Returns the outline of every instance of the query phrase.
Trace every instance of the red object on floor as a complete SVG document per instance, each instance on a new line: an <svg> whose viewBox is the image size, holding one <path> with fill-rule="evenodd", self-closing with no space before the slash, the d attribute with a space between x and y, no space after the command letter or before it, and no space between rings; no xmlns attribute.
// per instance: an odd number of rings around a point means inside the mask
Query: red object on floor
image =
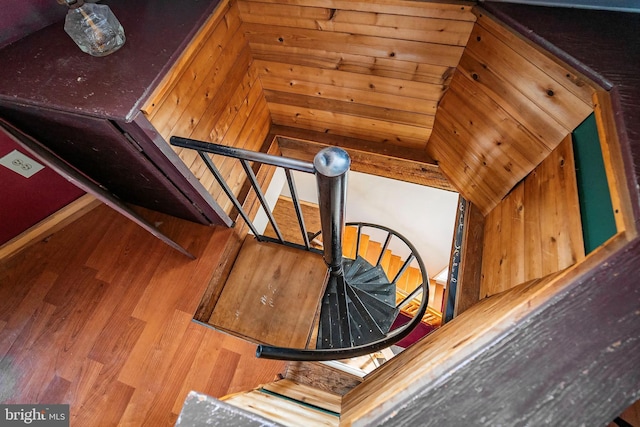
<svg viewBox="0 0 640 427"><path fill-rule="evenodd" d="M436 329L437 327L429 325L423 322L421 322L409 335L401 340L397 343L395 345L406 349L413 344ZM402 326L410 321L412 318L400 312L391 327L391 330L394 330Z"/></svg>

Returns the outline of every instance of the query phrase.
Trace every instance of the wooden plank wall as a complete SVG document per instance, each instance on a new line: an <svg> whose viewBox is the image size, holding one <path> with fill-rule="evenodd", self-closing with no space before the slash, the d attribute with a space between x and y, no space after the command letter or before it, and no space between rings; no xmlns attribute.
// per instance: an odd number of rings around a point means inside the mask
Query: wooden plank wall
<svg viewBox="0 0 640 427"><path fill-rule="evenodd" d="M269 107L274 124L385 143L391 145L424 149L431 132L437 105L461 56L475 19L469 5L390 0L360 1L332 0L240 0L239 4L242 20Z"/></svg>
<svg viewBox="0 0 640 427"><path fill-rule="evenodd" d="M456 191L432 160L426 159L422 160L416 150L403 150L398 147L382 147L383 144L377 144L367 141L289 127L273 125L270 132L276 136L282 155L307 161L312 161L317 153L328 146L337 146L343 148L349 155L351 159L351 170L441 189L449 191Z"/></svg>
<svg viewBox="0 0 640 427"><path fill-rule="evenodd" d="M143 111L167 142L172 135L252 150L259 151L268 133L271 121L263 91L241 24L237 3L228 0L221 3L215 13L206 24L144 107ZM173 147L179 156L224 209L228 212L232 207L195 151ZM225 178L230 178L229 185L237 195L240 191L245 180L239 161L212 156L214 162Z"/></svg>
<svg viewBox="0 0 640 427"><path fill-rule="evenodd" d="M449 88L439 106L431 138L427 150L454 186L486 215L526 176L579 124L593 111L592 97L596 90L591 82L546 53L513 33L482 12L478 12L478 18Z"/></svg>
<svg viewBox="0 0 640 427"><path fill-rule="evenodd" d="M571 134L562 142L546 159L497 206L485 218L480 294L482 298L504 291L524 282L540 278L562 270L585 258Z"/></svg>

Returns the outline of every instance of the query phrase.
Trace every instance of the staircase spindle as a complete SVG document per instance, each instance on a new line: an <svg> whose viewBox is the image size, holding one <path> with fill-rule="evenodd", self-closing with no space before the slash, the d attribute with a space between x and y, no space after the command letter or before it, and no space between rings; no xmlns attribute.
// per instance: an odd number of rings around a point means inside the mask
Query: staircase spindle
<svg viewBox="0 0 640 427"><path fill-rule="evenodd" d="M290 192L294 206L295 210L297 216L300 229L306 250L310 250L310 245L309 238L304 221L300 204L294 180L292 175L290 169L286 168L284 169Z"/></svg>
<svg viewBox="0 0 640 427"><path fill-rule="evenodd" d="M274 217L271 210L261 189L256 177L247 160L241 159L241 163L243 168L249 179L250 183L256 194L264 210L266 215L276 234L280 242L284 244L284 239L278 227Z"/></svg>
<svg viewBox="0 0 640 427"><path fill-rule="evenodd" d="M390 243L392 237L392 233L387 233L387 236L383 245L381 252L377 261L376 265L380 265L383 259L384 255L387 250Z"/></svg>

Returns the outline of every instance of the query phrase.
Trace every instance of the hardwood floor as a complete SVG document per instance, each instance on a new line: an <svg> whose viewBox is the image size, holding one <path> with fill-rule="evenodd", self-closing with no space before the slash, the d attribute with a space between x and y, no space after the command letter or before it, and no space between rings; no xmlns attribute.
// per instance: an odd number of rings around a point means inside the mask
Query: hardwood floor
<svg viewBox="0 0 640 427"><path fill-rule="evenodd" d="M249 389L272 380L285 369L283 362L256 359L254 345L192 322L192 316L217 265L231 230L223 228L210 228L147 211L144 215L198 258L192 262L103 204L55 234L6 260L0 260L0 403L69 403L72 426L148 425L152 426L173 425L188 391L195 390L217 397Z"/></svg>
<svg viewBox="0 0 640 427"><path fill-rule="evenodd" d="M320 254L305 251L274 243L257 241L253 236L247 236L211 317L208 323L220 329L259 343L292 348L307 348L311 342L315 348L315 341L311 339L319 313L320 302L325 292L327 273L327 268Z"/></svg>

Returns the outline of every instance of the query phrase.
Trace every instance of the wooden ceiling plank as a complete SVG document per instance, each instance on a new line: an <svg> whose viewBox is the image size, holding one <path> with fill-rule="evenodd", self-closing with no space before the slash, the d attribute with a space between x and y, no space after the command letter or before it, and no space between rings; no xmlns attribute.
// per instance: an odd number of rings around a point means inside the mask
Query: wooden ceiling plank
<svg viewBox="0 0 640 427"><path fill-rule="evenodd" d="M239 0L238 5L241 14L242 20L246 22L251 16L266 16L285 17L302 18L314 20L324 20L331 19L334 13L333 8L323 7L319 7L278 3L268 3Z"/></svg>
<svg viewBox="0 0 640 427"><path fill-rule="evenodd" d="M460 46L465 46L473 26L473 22L396 15L381 13L345 11L339 9L331 20L317 20L317 27L325 31L332 31L375 36L380 36L395 39L406 40Z"/></svg>
<svg viewBox="0 0 640 427"><path fill-rule="evenodd" d="M493 200L497 197L492 191L492 187L484 184L486 180L490 180L491 176L486 174L484 170L477 170L477 154L467 149L450 135L443 127L435 126L432 131L432 134L427 148L434 146L440 147L437 152L442 158L436 159L441 170L451 183L464 198L470 201L480 209L484 216L491 210L483 208L491 205ZM456 168L452 167L453 164L463 166ZM448 162L449 159L455 159L455 163Z"/></svg>
<svg viewBox="0 0 640 427"><path fill-rule="evenodd" d="M478 58L471 52L466 51L461 59L458 69L464 76L473 81L475 86L481 90L495 101L517 121L529 130L532 134L545 143L547 147L554 148L567 134L567 130L552 116L531 101L508 82L498 76Z"/></svg>
<svg viewBox="0 0 640 427"><path fill-rule="evenodd" d="M237 57L233 66L219 74L212 74L209 81L205 80L201 86L195 91L191 99L185 101L181 108L183 110L173 127L167 131L166 140L171 136L178 136L196 139L192 135L198 125L203 118L206 120L205 114L215 99L220 95L224 96L226 92L235 87L241 82L248 71L251 61L249 49L246 46Z"/></svg>
<svg viewBox="0 0 640 427"><path fill-rule="evenodd" d="M477 132L477 138L482 139L484 135L491 135L490 131L494 130L501 138L494 141L485 148L492 149L494 144L508 151L512 148L523 157L523 161L519 164L524 166L526 173L539 164L561 141L556 142L552 146L548 146L545 142L535 137L528 128L516 120L498 103L477 88L473 81L467 79L457 71L451 85L453 95L459 95L459 100L463 109L456 108L450 111L458 112L457 118L469 117L475 125L480 125L482 129L487 129L487 132ZM519 161L519 156L515 154L508 157L515 161ZM474 99L473 104L469 103L468 99ZM441 106L446 100L442 99Z"/></svg>
<svg viewBox="0 0 640 427"><path fill-rule="evenodd" d="M343 114L364 117L368 117L381 120L429 128L433 127L435 116L404 111L395 110L388 108L365 105L339 101L322 98L277 91L265 90L264 93L268 103L284 104L301 107L314 109L331 111Z"/></svg>
<svg viewBox="0 0 640 427"><path fill-rule="evenodd" d="M424 148L431 132L431 128L421 128L413 126L399 125L395 123L364 118L354 119L354 117L320 110L305 110L287 106L283 110L281 104L271 104L270 106L274 123L278 124L308 127L313 126L313 129L321 129L325 132L354 137L362 137L376 141L384 142L405 147ZM284 119L287 124L279 122Z"/></svg>
<svg viewBox="0 0 640 427"><path fill-rule="evenodd" d="M433 128L432 137L428 143L427 150L434 158L452 183L468 199L480 208L493 205L492 201L499 197L503 184L499 175L494 174L488 166L485 153L481 152L477 146L468 144L472 136L467 130L458 123L445 110L442 115L438 117L438 124Z"/></svg>
<svg viewBox="0 0 640 427"><path fill-rule="evenodd" d="M471 135L470 145L475 145L484 156L483 162L506 181L512 184L509 190L545 158L550 150L537 140L502 110L500 106L482 93L469 91L467 87L449 91L443 99L439 108L438 115L443 110L447 110L460 126L466 127ZM468 102L469 98L475 99L473 105ZM459 82L466 82L465 78L460 76Z"/></svg>
<svg viewBox="0 0 640 427"><path fill-rule="evenodd" d="M268 90L285 92L340 101L373 106L383 106L390 109L405 111L434 116L436 109L437 101L421 101L415 100L411 101L403 96L397 96L335 86L304 81L294 81L269 75L262 75L261 80L263 87Z"/></svg>
<svg viewBox="0 0 640 427"><path fill-rule="evenodd" d="M295 5L319 7L324 7L334 9L349 10L369 12L378 12L382 9L392 10L397 14L401 15L460 20L475 22L476 17L472 12L473 2L467 2L445 3L437 2L424 2L405 0L371 0L363 1L341 0L257 0L262 3Z"/></svg>
<svg viewBox="0 0 640 427"><path fill-rule="evenodd" d="M485 223L484 245L485 251L483 255L481 295L485 297L507 290L524 282L537 279L566 269L585 257L571 136L568 136L525 180L516 186L504 200L487 215Z"/></svg>
<svg viewBox="0 0 640 427"><path fill-rule="evenodd" d="M569 131L573 131L593 110L592 106L584 102L569 91L546 73L529 61L528 56L529 52L517 52L507 45L481 26L475 25L466 49L476 57L482 58L485 65L501 78L507 81L534 103L556 119Z"/></svg>
<svg viewBox="0 0 640 427"><path fill-rule="evenodd" d="M428 83L443 84L448 80L449 76L453 73L454 67L441 66L404 61L395 60L384 58L375 58L374 64L371 70L372 74L386 77L399 78L403 80L413 80Z"/></svg>
<svg viewBox="0 0 640 427"><path fill-rule="evenodd" d="M326 69L338 69L339 65L344 59L344 55L338 52L334 52L315 49L276 45L269 43L250 43L252 53L254 60L259 60L271 62L279 62ZM363 64L363 68L370 68L374 61L374 57L369 57L357 55L353 55L355 63Z"/></svg>
<svg viewBox="0 0 640 427"><path fill-rule="evenodd" d="M290 27L383 37L395 39L415 41L458 46L465 46L474 22L448 19L427 18L394 14L394 9L387 9L385 13L361 12L323 8L241 1L239 5L242 21L246 23L259 24L280 27Z"/></svg>
<svg viewBox="0 0 640 427"><path fill-rule="evenodd" d="M230 117L236 112L247 97L249 92L254 85L259 84L257 74L257 70L249 65L248 69L242 70L242 67L237 67L241 77L240 81L229 80L220 89L211 100L209 105L203 114L202 118L198 123L192 133L191 138L202 141L211 142L219 142L216 136L223 133L221 129L225 124L230 123Z"/></svg>
<svg viewBox="0 0 640 427"><path fill-rule="evenodd" d="M558 58L550 53L542 49L523 37L502 24L495 18L491 16L485 11L478 13L478 24L498 38L507 44L513 49L520 52L526 52L527 59L569 91L588 105L593 106L593 96L599 86L588 78L566 64Z"/></svg>
<svg viewBox="0 0 640 427"><path fill-rule="evenodd" d="M250 43L254 60L273 62L279 62L291 64L360 73L440 85L444 83L452 73L453 67L425 64L408 61L401 61L396 59L376 58L369 56L351 54L307 48L276 45L268 43Z"/></svg>
<svg viewBox="0 0 640 427"><path fill-rule="evenodd" d="M290 82L305 81L361 90L371 92L388 94L412 98L437 101L441 98L445 88L442 84L438 85L412 81L404 81L392 78L346 72L338 70L304 66L285 63L256 60L254 64L260 71L261 75L272 75L285 79Z"/></svg>
<svg viewBox="0 0 640 427"><path fill-rule="evenodd" d="M563 196L557 197L558 210L567 214L560 214L557 218L559 228L565 232L557 233L556 238L560 249L558 259L559 267L564 268L581 261L585 258L585 253L581 219L580 214L579 200L575 162L572 140L572 136L568 135L550 157L553 161L548 167L554 168L558 177L559 186L558 194Z"/></svg>
<svg viewBox="0 0 640 427"><path fill-rule="evenodd" d="M394 59L446 66L456 66L462 54L463 47L384 38L346 33L331 32L287 27L281 27L275 28L268 25L245 23L244 28L250 43L280 44L286 46L318 49L332 51L338 48L344 53Z"/></svg>
<svg viewBox="0 0 640 427"><path fill-rule="evenodd" d="M424 137L425 132L430 130L422 127L406 125L380 120L376 120L363 117L358 118L349 115L336 113L330 111L309 109L288 105L271 103L270 106L272 113L289 114L294 118L307 117L311 119L315 119L321 123L332 123L335 125L356 128L371 128L379 134L394 135L400 138L404 137L421 141L425 144L426 140Z"/></svg>
<svg viewBox="0 0 640 427"><path fill-rule="evenodd" d="M213 14L201 28L181 54L169 71L155 89L141 108L146 115L151 117L155 112L155 107L161 104L175 86L176 82L182 75L184 69L190 65L198 53L208 41L212 33L217 27L230 8L229 4L229 0L222 0Z"/></svg>
<svg viewBox="0 0 640 427"><path fill-rule="evenodd" d="M388 144L362 139L343 136L293 127L273 125L271 131L274 135L306 141L311 141L343 148L368 152L383 156L396 158L412 162L417 162L421 164L437 166L435 160L429 156L425 150L402 147L392 147Z"/></svg>
<svg viewBox="0 0 640 427"><path fill-rule="evenodd" d="M249 51L244 40L243 35L239 28L239 20L233 19L237 23L224 33L224 37L219 40L212 38L206 46L207 50L197 57L194 63L198 60L198 66L192 64L189 70L185 72L161 107L156 108L156 113L151 121L161 134L166 138L170 137L171 130L175 127L183 113L194 97L202 96L208 93L214 93L222 86L227 75L233 67L234 61L244 53L249 56ZM224 22L220 26L226 28ZM217 64L213 68L211 64ZM163 123L159 127L158 123Z"/></svg>
<svg viewBox="0 0 640 427"><path fill-rule="evenodd" d="M193 52L193 57L184 70L176 71L171 86L164 95L163 99L155 102L154 107L149 119L157 127L156 123L171 123L168 129L172 128L176 119L174 111L179 110L180 104L192 97L194 92L208 75L212 64L218 61L226 47L231 45L235 47L239 43L232 43L233 38L242 40L242 32L238 32L240 25L239 17L235 8L231 8L218 22L197 52Z"/></svg>
<svg viewBox="0 0 640 427"><path fill-rule="evenodd" d="M432 129L397 124L378 120L366 119L318 110L313 110L279 104L270 104L271 116L275 124L286 126L297 127L323 132L388 143L400 146L418 148L424 148Z"/></svg>
<svg viewBox="0 0 640 427"><path fill-rule="evenodd" d="M274 126L271 131L277 135L280 149L285 156L311 161L320 150L328 146L338 146L344 149L349 153L352 163L352 170L356 171L450 191L456 191L440 170L431 160L427 162L402 158L391 155L383 154L384 150L388 151L388 147L384 145L382 147L370 141L360 140L293 128ZM424 156L424 151L419 151L415 156L419 158ZM383 152L376 151L381 148Z"/></svg>

